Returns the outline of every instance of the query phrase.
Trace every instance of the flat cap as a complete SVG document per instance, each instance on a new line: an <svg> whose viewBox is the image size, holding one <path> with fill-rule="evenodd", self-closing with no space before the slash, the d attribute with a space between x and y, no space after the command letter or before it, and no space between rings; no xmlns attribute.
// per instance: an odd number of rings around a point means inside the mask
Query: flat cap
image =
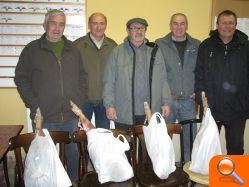
<svg viewBox="0 0 249 187"><path fill-rule="evenodd" d="M148 25L147 21L145 19L141 18L133 18L129 20L126 24L127 28L133 23L138 23L142 24L147 27Z"/></svg>

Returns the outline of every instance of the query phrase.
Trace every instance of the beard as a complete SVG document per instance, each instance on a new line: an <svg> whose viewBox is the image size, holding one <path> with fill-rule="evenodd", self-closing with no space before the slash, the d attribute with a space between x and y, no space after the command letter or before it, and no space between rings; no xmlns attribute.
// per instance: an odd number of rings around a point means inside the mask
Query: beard
<svg viewBox="0 0 249 187"><path fill-rule="evenodd" d="M144 35L140 33L136 33L135 37L138 38L143 39L144 37Z"/></svg>

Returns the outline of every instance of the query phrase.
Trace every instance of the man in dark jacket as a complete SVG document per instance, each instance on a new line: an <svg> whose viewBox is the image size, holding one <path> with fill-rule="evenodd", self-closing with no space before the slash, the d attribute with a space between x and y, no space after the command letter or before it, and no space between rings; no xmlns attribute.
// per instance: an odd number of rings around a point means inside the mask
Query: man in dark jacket
<svg viewBox="0 0 249 187"><path fill-rule="evenodd" d="M197 100L201 105L201 92L205 91L210 109L215 120L219 120L222 121L225 129L225 133L227 154L244 154L244 132L246 120L248 115L249 87L248 83L249 81L249 46L248 37L242 32L236 29L237 21L237 17L235 13L229 10L225 10L218 15L217 22L217 30L211 31L209 38L202 42L199 48L195 73L195 89L197 96ZM222 128L218 125L219 130Z"/></svg>
<svg viewBox="0 0 249 187"><path fill-rule="evenodd" d="M70 100L80 105L83 101L86 90L85 85L85 74L81 60L80 54L76 47L73 46L72 42L66 39L63 35L66 22L65 14L61 11L57 10L51 10L45 15L44 28L46 32L40 39L31 42L23 49L18 62L15 73L15 81L19 93L27 108L30 108L31 112L31 119L33 120L37 109L39 107L44 120L43 128L47 128L50 131L68 131L71 133L77 130L77 118L71 110L70 104ZM77 180L78 160L78 150L76 144L71 143L66 147L67 165L68 175L73 182Z"/></svg>

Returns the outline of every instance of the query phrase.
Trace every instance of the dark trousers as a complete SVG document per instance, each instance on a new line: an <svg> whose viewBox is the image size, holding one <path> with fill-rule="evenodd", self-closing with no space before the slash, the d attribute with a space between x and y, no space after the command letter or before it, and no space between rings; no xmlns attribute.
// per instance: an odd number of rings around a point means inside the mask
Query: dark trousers
<svg viewBox="0 0 249 187"><path fill-rule="evenodd" d="M82 107L83 112L87 118L91 121L93 113L95 114L95 122L96 128L104 128L109 129L110 127L110 121L106 116L106 110L103 104L102 103L98 104L88 103L84 103Z"/></svg>
<svg viewBox="0 0 249 187"><path fill-rule="evenodd" d="M134 123L133 125L139 125L144 124L146 116L144 115L135 115L134 119ZM130 130L128 129L132 126L131 125L122 123L115 122L115 129ZM137 158L141 158L142 153L142 149L140 144L138 147L138 153L139 157ZM130 163L131 163L131 160L129 155L127 151L126 154L126 155ZM138 159L138 164L142 163L141 162L141 159ZM130 141L130 143L130 148L132 145Z"/></svg>
<svg viewBox="0 0 249 187"><path fill-rule="evenodd" d="M238 119L234 120L230 120L229 122L225 122L224 126L225 130L226 147L228 156L229 155L243 155L244 151L244 133L246 121L246 119ZM218 124L218 128L220 132L221 129L221 124Z"/></svg>
<svg viewBox="0 0 249 187"><path fill-rule="evenodd" d="M134 119L134 123L133 125L139 125L144 124L146 116L144 115L135 115ZM132 125L117 122L115 122L115 128L117 129L128 130L131 126Z"/></svg>

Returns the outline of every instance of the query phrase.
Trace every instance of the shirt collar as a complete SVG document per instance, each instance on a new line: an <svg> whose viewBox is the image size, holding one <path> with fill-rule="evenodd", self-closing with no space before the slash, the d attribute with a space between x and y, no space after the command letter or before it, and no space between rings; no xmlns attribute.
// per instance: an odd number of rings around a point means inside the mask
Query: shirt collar
<svg viewBox="0 0 249 187"><path fill-rule="evenodd" d="M180 41L185 41L187 38L185 33L184 39L183 37L181 40L177 39L172 35L171 37L173 41L182 42Z"/></svg>
<svg viewBox="0 0 249 187"><path fill-rule="evenodd" d="M99 50L102 45L105 37L104 35L101 40L97 41L99 40L95 40L97 39L90 33L90 37L94 43L98 48Z"/></svg>

